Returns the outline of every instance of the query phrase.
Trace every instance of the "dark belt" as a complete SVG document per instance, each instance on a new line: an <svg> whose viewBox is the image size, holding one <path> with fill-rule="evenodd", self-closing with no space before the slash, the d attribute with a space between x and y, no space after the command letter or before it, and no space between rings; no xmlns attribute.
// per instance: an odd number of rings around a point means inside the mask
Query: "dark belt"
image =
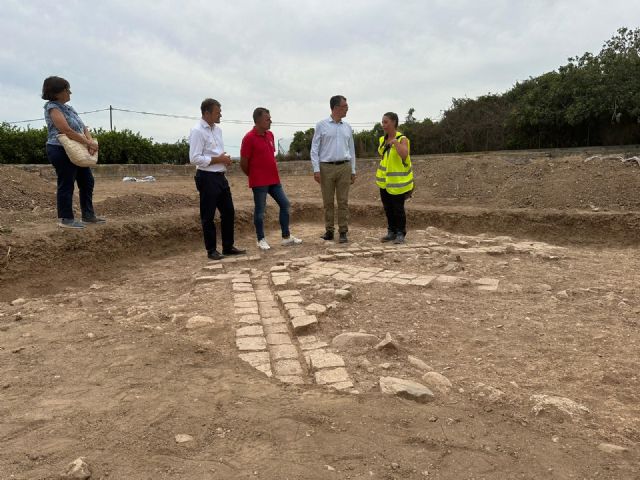
<svg viewBox="0 0 640 480"><path fill-rule="evenodd" d="M199 169L198 172L201 174L205 174L210 175L208 174L215 175L224 175L225 173L226 172L218 171L207 171Z"/></svg>
<svg viewBox="0 0 640 480"><path fill-rule="evenodd" d="M321 162L323 163L337 165L339 165L350 162L348 161L350 160L344 160L340 161L333 161Z"/></svg>

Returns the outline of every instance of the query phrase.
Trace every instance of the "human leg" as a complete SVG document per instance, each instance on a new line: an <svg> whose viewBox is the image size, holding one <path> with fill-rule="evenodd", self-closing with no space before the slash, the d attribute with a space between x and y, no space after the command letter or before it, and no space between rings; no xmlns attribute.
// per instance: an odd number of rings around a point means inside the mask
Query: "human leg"
<svg viewBox="0 0 640 480"><path fill-rule="evenodd" d="M79 167L77 170L76 181L78 186L81 212L83 221L91 222L97 218L95 214L92 201L95 182L91 169L87 167ZM99 224L103 222L95 222Z"/></svg>
<svg viewBox="0 0 640 480"><path fill-rule="evenodd" d="M208 253L211 254L217 250L216 237L216 229L214 221L215 214L219 193L219 188L212 179L214 175L197 169L195 177L195 183L200 195L200 216L205 247Z"/></svg>
<svg viewBox="0 0 640 480"><path fill-rule="evenodd" d="M57 173L57 188L56 192L57 210L57 216L61 219L73 220L74 216L72 203L73 199L74 186L76 177L77 168L69 159L62 146L46 144L47 157Z"/></svg>
<svg viewBox="0 0 640 480"><path fill-rule="evenodd" d="M257 239L259 241L265 238L264 229L264 217L266 206L266 200L269 187L268 186L252 187L254 202L254 223Z"/></svg>
<svg viewBox="0 0 640 480"><path fill-rule="evenodd" d="M279 221L281 229L282 238L289 238L290 236L289 226L290 216L290 203L281 184L268 186L268 192L269 194L279 206Z"/></svg>
<svg viewBox="0 0 640 480"><path fill-rule="evenodd" d="M337 218L339 230L339 233L346 234L348 230L349 213L348 208L348 198L351 181L351 166L349 162L336 166L336 176L335 187L337 203Z"/></svg>
<svg viewBox="0 0 640 480"><path fill-rule="evenodd" d="M336 166L331 164L320 163L321 183L321 189L323 202L325 222L325 229L327 233L331 232L331 237L333 236L334 228L334 199L336 186L335 181L335 172Z"/></svg>
<svg viewBox="0 0 640 480"><path fill-rule="evenodd" d="M388 229L387 233L388 234L381 238L381 242L386 242L394 240L396 237L397 228L395 223L395 219L392 207L392 201L391 196L386 189L380 188L380 196L383 206L387 220Z"/></svg>

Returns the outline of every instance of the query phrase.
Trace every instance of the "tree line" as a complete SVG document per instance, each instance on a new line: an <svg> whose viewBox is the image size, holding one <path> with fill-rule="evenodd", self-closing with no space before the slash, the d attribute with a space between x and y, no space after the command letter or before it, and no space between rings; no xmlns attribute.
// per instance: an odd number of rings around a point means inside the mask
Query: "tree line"
<svg viewBox="0 0 640 480"><path fill-rule="evenodd" d="M127 129L120 131L109 131L101 129L92 130L92 134L98 141L100 146L99 159L100 164L185 164L189 162L189 146L187 140L183 139L175 143L156 143L151 139L142 136ZM24 130L6 123L0 123L0 164L39 164L48 163L45 147L47 139L47 128L43 127L39 129L28 128Z"/></svg>
<svg viewBox="0 0 640 480"><path fill-rule="evenodd" d="M510 90L501 94L487 94L474 99L456 97L438 122L427 118L421 121L415 120L413 107L409 110L400 129L411 141L411 149L413 154L453 153L460 152L636 144L640 143L640 29L620 28L603 46L599 54L586 53L581 56L568 59L568 63L555 70L515 84ZM370 130L357 132L354 136L357 156L377 156L378 138L383 134L379 123ZM289 151L289 158L308 158L314 128L296 132Z"/></svg>

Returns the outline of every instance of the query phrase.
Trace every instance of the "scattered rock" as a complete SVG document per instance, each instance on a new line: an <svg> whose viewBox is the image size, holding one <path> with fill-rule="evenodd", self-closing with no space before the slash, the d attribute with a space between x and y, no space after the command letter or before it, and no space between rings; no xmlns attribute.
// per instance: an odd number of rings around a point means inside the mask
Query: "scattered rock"
<svg viewBox="0 0 640 480"><path fill-rule="evenodd" d="M343 300L352 298L352 294L351 291L343 289L336 289L334 293L336 297Z"/></svg>
<svg viewBox="0 0 640 480"><path fill-rule="evenodd" d="M176 436L175 434L175 439L176 443L184 443L193 441L194 439L191 435L185 434L177 434Z"/></svg>
<svg viewBox="0 0 640 480"><path fill-rule="evenodd" d="M424 371L432 371L433 369L432 367L420 359L416 357L409 355L407 358L408 362L412 365Z"/></svg>
<svg viewBox="0 0 640 480"><path fill-rule="evenodd" d="M86 480L90 478L92 474L89 465L85 461L85 457L79 457L68 465L67 469L63 475L63 478L68 479L73 479Z"/></svg>
<svg viewBox="0 0 640 480"><path fill-rule="evenodd" d="M26 299L22 298L18 298L10 302L11 305L14 306L20 306L25 304L26 303Z"/></svg>
<svg viewBox="0 0 640 480"><path fill-rule="evenodd" d="M380 342L374 347L376 350L381 350L385 349L390 350L398 350L399 346L396 341L392 339L391 335L387 332L384 339Z"/></svg>
<svg viewBox="0 0 640 480"><path fill-rule="evenodd" d="M577 403L570 399L563 397L547 395L533 395L529 398L536 403L532 409L535 415L552 410L556 411L571 417L590 413L590 410L586 407Z"/></svg>
<svg viewBox="0 0 640 480"><path fill-rule="evenodd" d="M345 332L334 337L331 343L333 347L340 348L356 346L362 346L373 345L377 344L380 340L375 335L357 332Z"/></svg>
<svg viewBox="0 0 640 480"><path fill-rule="evenodd" d="M213 318L206 316L202 316L198 315L188 319L186 323L186 329L194 329L212 325L215 324L215 320Z"/></svg>
<svg viewBox="0 0 640 480"><path fill-rule="evenodd" d="M379 381L380 387L382 393L395 395L421 403L426 403L434 400L435 397L432 391L424 385L408 380L392 377L381 377Z"/></svg>
<svg viewBox="0 0 640 480"><path fill-rule="evenodd" d="M629 449L625 447L607 443L600 443L597 448L605 453L616 454L624 453L629 451Z"/></svg>
<svg viewBox="0 0 640 480"><path fill-rule="evenodd" d="M447 393L451 390L452 386L450 380L446 377L436 372L432 371L423 375L422 380L429 386L442 393Z"/></svg>

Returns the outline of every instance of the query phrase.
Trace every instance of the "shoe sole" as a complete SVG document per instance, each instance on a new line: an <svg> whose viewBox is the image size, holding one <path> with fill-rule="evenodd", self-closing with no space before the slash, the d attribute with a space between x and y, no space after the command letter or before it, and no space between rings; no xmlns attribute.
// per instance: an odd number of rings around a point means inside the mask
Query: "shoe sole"
<svg viewBox="0 0 640 480"><path fill-rule="evenodd" d="M75 230L82 230L86 227L82 226L69 226L71 225L58 224L58 227L61 228Z"/></svg>

